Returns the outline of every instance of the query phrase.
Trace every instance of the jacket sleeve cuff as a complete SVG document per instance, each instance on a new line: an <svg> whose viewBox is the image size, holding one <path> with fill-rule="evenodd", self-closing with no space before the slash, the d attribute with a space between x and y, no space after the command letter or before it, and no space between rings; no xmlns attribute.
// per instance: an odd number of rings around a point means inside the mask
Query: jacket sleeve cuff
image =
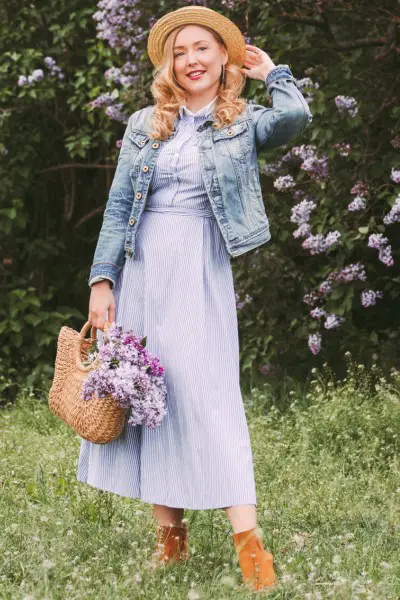
<svg viewBox="0 0 400 600"><path fill-rule="evenodd" d="M107 280L110 281L111 287L112 290L114 286L114 284L113 280L108 277L102 276L96 276L89 281L89 286L91 287L93 284L98 282Z"/></svg>
<svg viewBox="0 0 400 600"><path fill-rule="evenodd" d="M265 82L269 93L269 85L274 82L274 81L283 77L290 78L295 82L295 79L289 65L284 64L280 64L273 68L266 77Z"/></svg>
<svg viewBox="0 0 400 600"><path fill-rule="evenodd" d="M114 287L119 273L122 268L112 263L102 262L98 263L94 263L91 268L88 280L88 285L90 286L99 278L109 279L112 284L112 288Z"/></svg>

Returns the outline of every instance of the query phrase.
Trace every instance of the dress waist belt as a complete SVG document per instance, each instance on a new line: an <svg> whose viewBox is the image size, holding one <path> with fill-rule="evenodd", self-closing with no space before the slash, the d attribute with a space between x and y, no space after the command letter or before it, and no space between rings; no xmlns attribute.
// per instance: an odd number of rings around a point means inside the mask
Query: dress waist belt
<svg viewBox="0 0 400 600"><path fill-rule="evenodd" d="M213 212L211 208L194 208L179 206L146 206L144 210L147 212L155 212L176 214L183 215L191 216L208 217L215 218Z"/></svg>

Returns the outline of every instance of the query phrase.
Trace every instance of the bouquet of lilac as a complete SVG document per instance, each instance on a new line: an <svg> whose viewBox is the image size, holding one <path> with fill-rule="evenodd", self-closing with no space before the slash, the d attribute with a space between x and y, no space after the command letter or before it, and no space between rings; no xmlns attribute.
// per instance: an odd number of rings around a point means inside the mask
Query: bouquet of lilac
<svg viewBox="0 0 400 600"><path fill-rule="evenodd" d="M118 326L114 322L104 333L101 340L97 340L88 355L89 365L98 357L98 368L91 370L83 385L82 396L83 400L90 400L95 393L98 397L110 396L115 399L119 406L132 409L128 422L132 426L144 424L153 429L159 425L167 412L167 390L163 375L165 370L158 358L145 349L146 338L141 339L131 331L123 332L122 327Z"/></svg>

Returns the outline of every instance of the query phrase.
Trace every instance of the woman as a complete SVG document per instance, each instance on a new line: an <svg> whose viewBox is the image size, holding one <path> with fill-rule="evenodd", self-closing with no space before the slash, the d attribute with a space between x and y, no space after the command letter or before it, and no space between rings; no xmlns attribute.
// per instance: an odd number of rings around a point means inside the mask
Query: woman
<svg viewBox="0 0 400 600"><path fill-rule="evenodd" d="M256 512L256 494L250 438L239 384L239 352L235 296L230 259L271 239L258 176L257 148L279 146L303 132L313 118L287 64L276 66L264 51L245 43L239 30L229 19L206 7L190 6L169 13L155 23L148 36L148 55L157 69L151 89L156 103L133 114L128 121L89 278L91 293L88 320L101 331L108 320L147 337L148 349L158 355L165 366L169 413L155 430L127 425L120 437L107 445L96 445L82 439L77 479L102 489L151 503L158 525L154 564L163 564L188 558L187 531L184 509L224 508L232 526L234 544L245 583L255 590L277 586L272 555L263 548ZM273 99L273 108L252 104L239 97L247 77L264 81Z"/></svg>

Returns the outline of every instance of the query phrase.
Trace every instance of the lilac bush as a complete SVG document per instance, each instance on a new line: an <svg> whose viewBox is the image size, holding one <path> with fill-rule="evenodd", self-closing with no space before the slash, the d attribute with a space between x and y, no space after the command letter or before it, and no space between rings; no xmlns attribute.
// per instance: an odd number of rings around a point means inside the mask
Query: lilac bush
<svg viewBox="0 0 400 600"><path fill-rule="evenodd" d="M88 353L89 364L98 358L100 366L91 370L83 385L82 398L89 401L94 394L100 397L112 397L121 407L130 409L129 424L133 426L140 425L145 425L153 429L160 425L167 412L167 388L163 377L165 370L158 357L151 354L145 347L146 338L141 339L131 331L124 332L122 328L113 323L97 342L97 350Z"/></svg>

